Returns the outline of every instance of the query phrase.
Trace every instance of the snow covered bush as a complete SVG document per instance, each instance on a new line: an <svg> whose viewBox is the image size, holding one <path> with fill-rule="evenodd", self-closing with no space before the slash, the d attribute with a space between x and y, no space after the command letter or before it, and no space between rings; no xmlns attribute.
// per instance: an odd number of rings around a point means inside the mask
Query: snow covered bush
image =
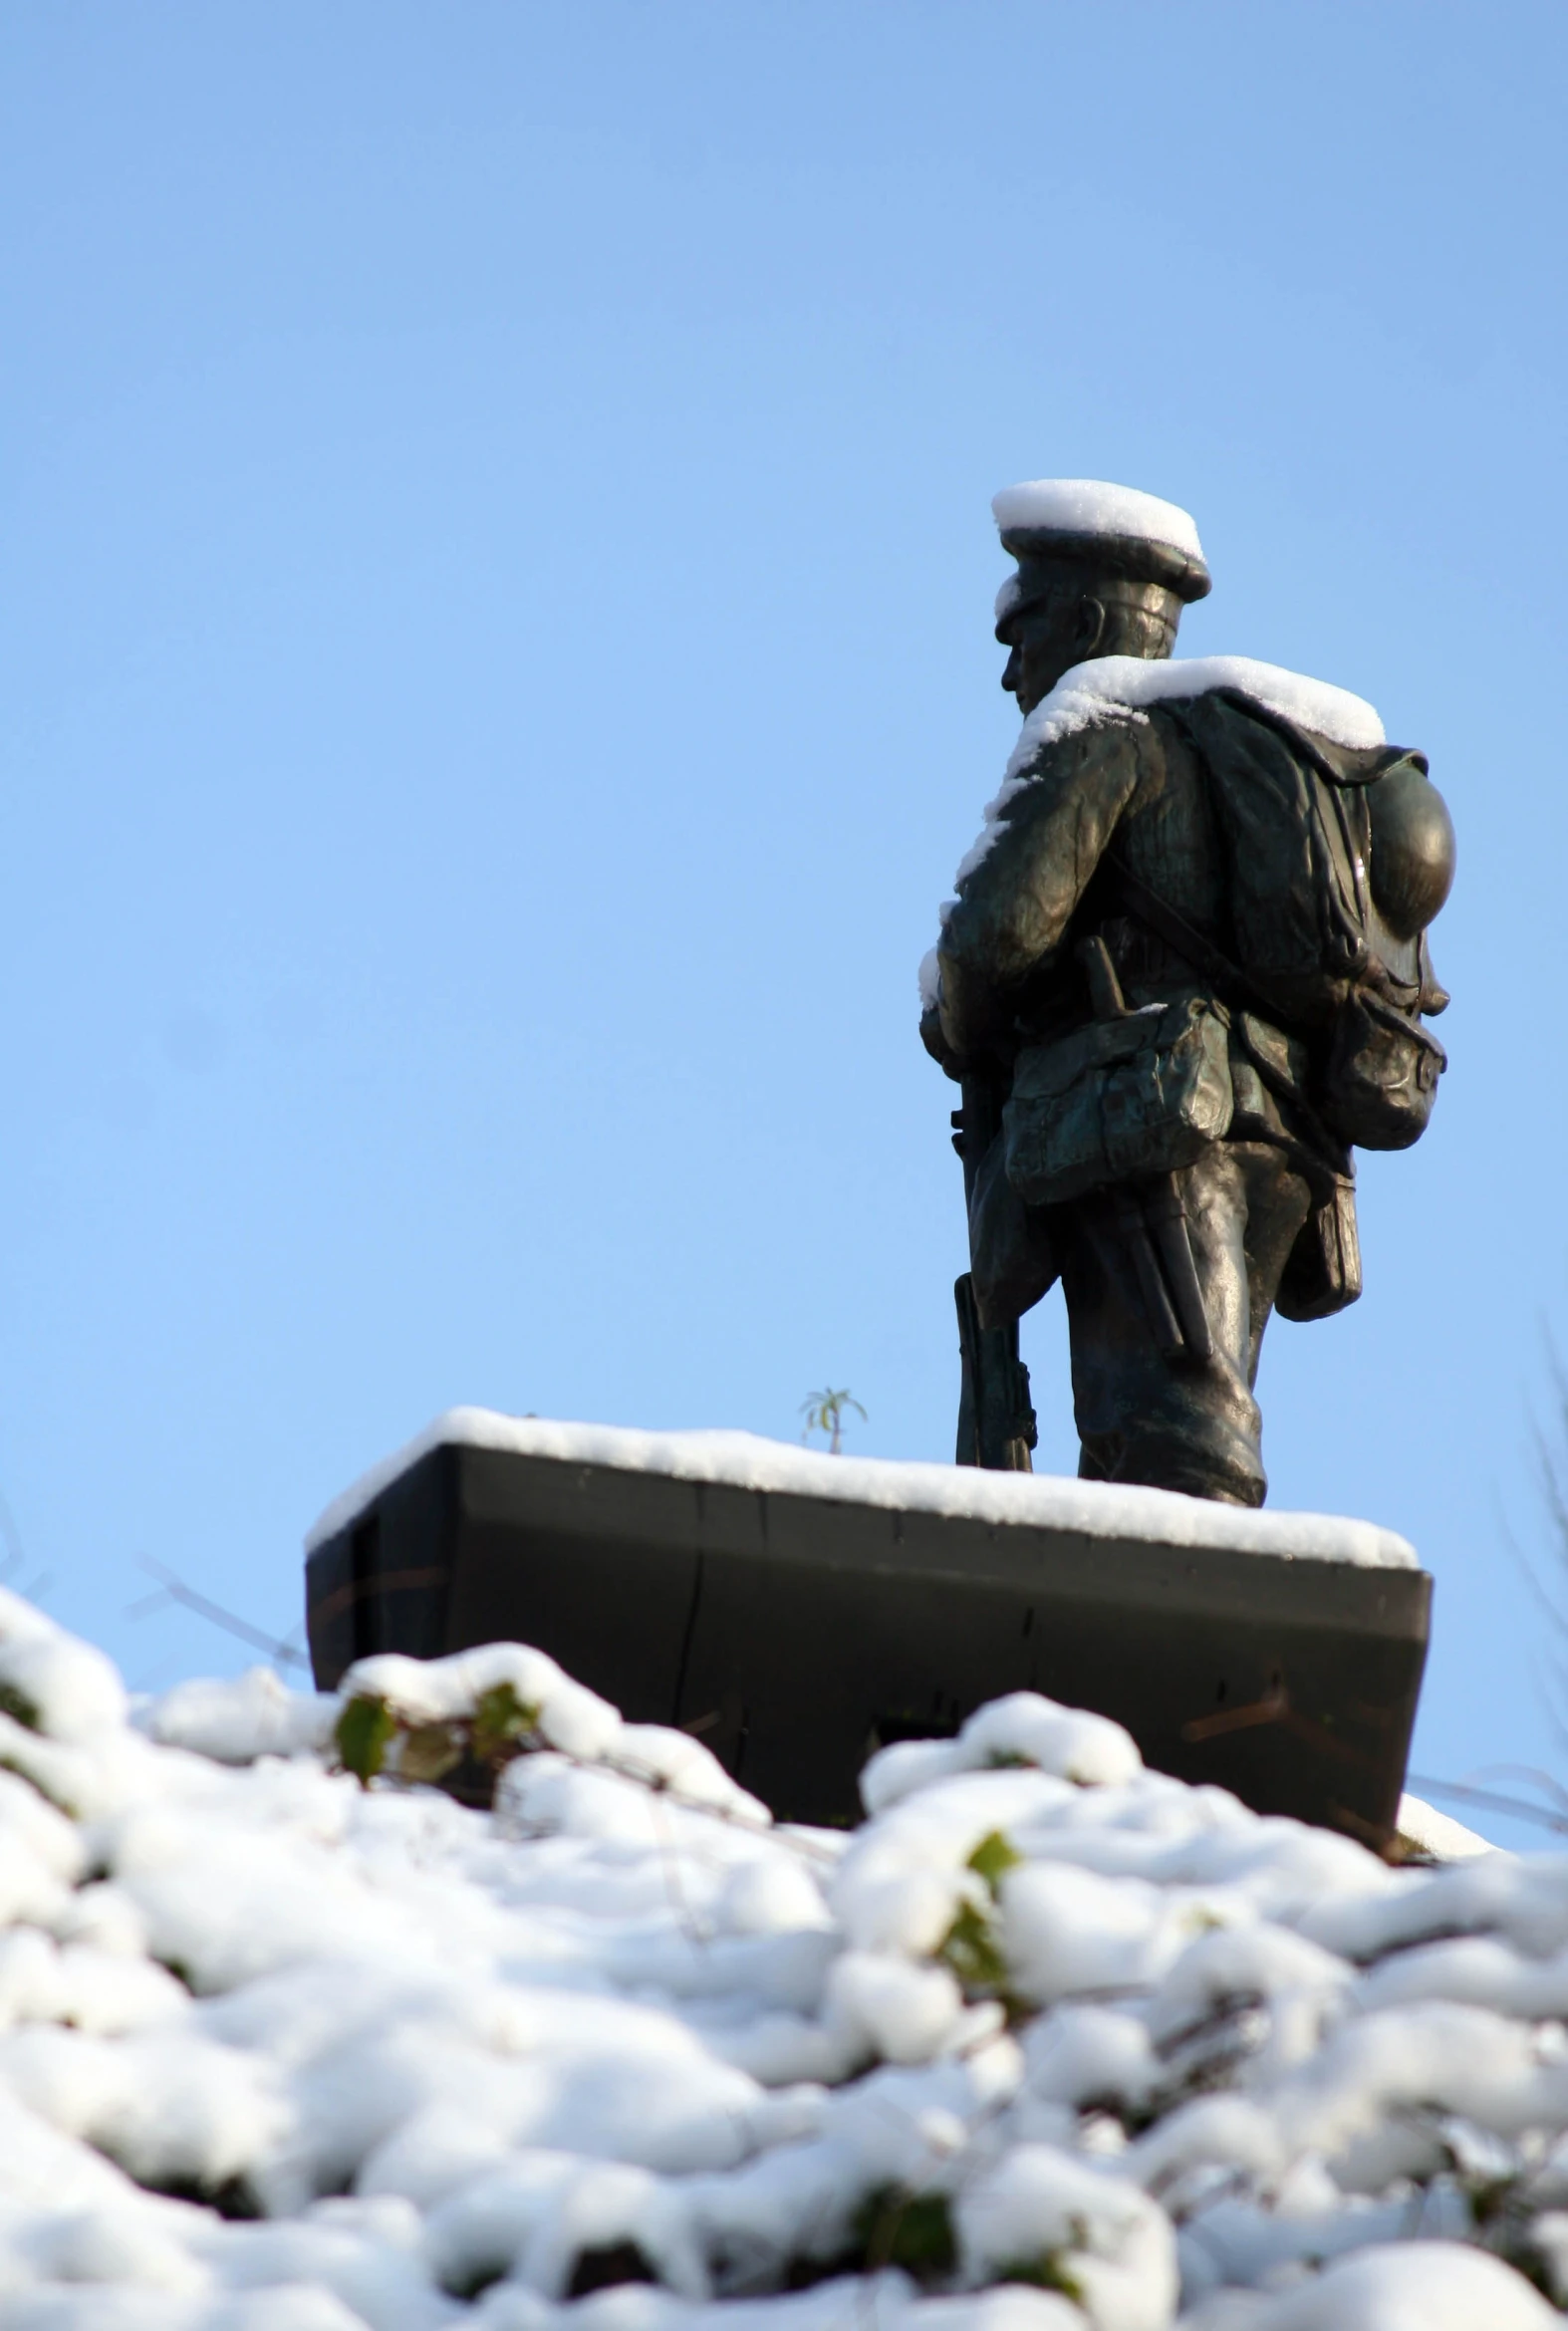
<svg viewBox="0 0 1568 2331"><path fill-rule="evenodd" d="M1532 2331L1568 2300L1568 1859L1489 1854L1454 1867L1391 1869L1354 1844L1147 1771L1120 1727L1022 1694L978 1711L955 1740L888 1748L866 1770L867 1822L851 1835L777 1826L694 1739L623 1719L536 1650L500 1645L437 1662L362 1661L333 1697L288 1692L270 1674L181 1686L134 1708L102 1656L0 1593L0 2321L8 2331Z"/></svg>

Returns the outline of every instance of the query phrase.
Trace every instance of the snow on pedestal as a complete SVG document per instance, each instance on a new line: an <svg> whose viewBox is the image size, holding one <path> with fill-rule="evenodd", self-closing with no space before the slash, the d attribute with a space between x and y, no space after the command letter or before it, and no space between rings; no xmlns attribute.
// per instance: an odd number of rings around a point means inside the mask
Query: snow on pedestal
<svg viewBox="0 0 1568 2331"><path fill-rule="evenodd" d="M968 1518L995 1524L1044 1525L1110 1539L1126 1538L1381 1568L1419 1568L1415 1549L1398 1533L1361 1521L1317 1514L1246 1510L1166 1490L915 1461L838 1456L736 1430L655 1431L540 1419L517 1419L472 1406L446 1411L410 1442L369 1470L326 1509L306 1537L308 1553L342 1532L389 1486L437 1446L455 1445L903 1511Z"/></svg>

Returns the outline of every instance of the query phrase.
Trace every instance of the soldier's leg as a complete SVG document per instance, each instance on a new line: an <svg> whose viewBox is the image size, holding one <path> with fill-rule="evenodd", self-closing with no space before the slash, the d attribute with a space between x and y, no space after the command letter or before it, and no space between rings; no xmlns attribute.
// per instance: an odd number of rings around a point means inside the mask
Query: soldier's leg
<svg viewBox="0 0 1568 2331"><path fill-rule="evenodd" d="M1289 1249L1307 1213L1310 1193L1277 1152L1260 1145L1220 1145L1178 1176L1215 1353L1207 1364L1162 1354L1149 1319L1135 1260L1118 1214L1118 1193L1101 1192L1063 1209L1056 1234L1070 1323L1075 1407L1082 1447L1080 1472L1090 1477L1163 1486L1245 1505L1261 1504L1267 1486L1260 1451L1260 1419L1251 1394L1261 1338Z"/></svg>

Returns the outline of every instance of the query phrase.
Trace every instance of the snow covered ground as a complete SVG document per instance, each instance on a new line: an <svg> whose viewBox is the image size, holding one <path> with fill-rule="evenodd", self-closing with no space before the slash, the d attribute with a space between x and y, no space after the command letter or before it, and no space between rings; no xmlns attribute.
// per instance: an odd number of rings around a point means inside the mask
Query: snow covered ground
<svg viewBox="0 0 1568 2331"><path fill-rule="evenodd" d="M1354 1844L1149 1772L1119 1726L1024 1694L980 1710L955 1741L890 1746L866 1769L867 1822L853 1834L777 1828L691 1738L623 1720L539 1653L504 1645L425 1667L389 1656L351 1669L340 1697L290 1694L270 1673L178 1688L133 1709L105 1659L0 1593L0 2321L8 2331L1532 2331L1568 2290L1568 1859L1484 1853L1447 1867L1390 1869ZM470 1810L427 1783L442 1775L495 1790L494 1811Z"/></svg>

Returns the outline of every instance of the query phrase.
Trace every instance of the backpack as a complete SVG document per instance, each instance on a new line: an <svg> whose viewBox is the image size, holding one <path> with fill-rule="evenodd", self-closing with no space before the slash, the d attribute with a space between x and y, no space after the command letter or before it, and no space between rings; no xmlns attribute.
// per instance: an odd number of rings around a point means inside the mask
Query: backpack
<svg viewBox="0 0 1568 2331"><path fill-rule="evenodd" d="M1396 748L1345 749L1308 733L1245 695L1218 689L1161 707L1184 728L1201 759L1226 859L1235 964L1226 964L1239 1002L1258 1003L1290 1024L1326 1031L1316 1101L1326 1127L1348 1145L1384 1150L1408 1148L1427 1127L1447 1056L1419 1017L1430 976L1423 929L1404 935L1389 926L1374 896L1374 828L1379 788L1402 805L1414 790L1429 799L1449 842L1445 868L1417 870L1416 906L1437 911L1451 872L1451 830L1421 755Z"/></svg>

